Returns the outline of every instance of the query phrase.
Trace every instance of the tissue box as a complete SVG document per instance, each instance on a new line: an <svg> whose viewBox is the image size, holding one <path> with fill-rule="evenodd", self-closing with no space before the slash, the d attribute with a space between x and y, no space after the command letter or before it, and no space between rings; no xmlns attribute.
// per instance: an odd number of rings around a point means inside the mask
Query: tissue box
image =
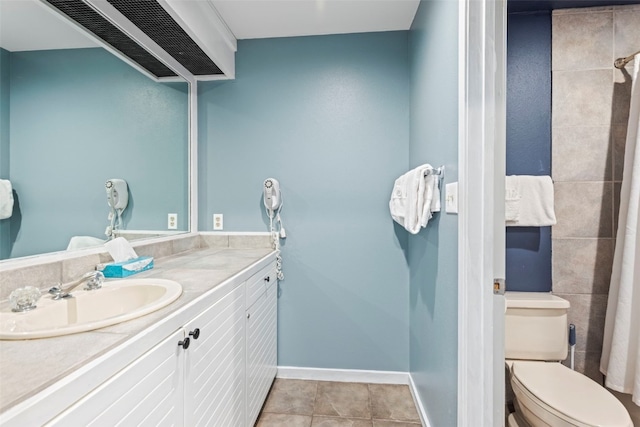
<svg viewBox="0 0 640 427"><path fill-rule="evenodd" d="M126 261L114 263L105 264L102 270L105 277L110 278L123 278L153 268L154 264L153 257L149 257L143 256Z"/></svg>

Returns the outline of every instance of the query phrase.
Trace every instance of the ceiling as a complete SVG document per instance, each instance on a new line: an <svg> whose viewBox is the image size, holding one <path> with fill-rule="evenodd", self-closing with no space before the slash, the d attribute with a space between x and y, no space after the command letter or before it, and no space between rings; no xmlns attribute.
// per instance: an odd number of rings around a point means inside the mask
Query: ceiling
<svg viewBox="0 0 640 427"><path fill-rule="evenodd" d="M312 35L403 30L409 29L420 0L211 0L237 39L282 37ZM0 0L0 47L12 51L91 47L98 46L95 42L53 12L39 0Z"/></svg>
<svg viewBox="0 0 640 427"><path fill-rule="evenodd" d="M419 4L419 0L212 0L215 7L237 39L246 39L351 33L403 30L409 30Z"/></svg>
<svg viewBox="0 0 640 427"><path fill-rule="evenodd" d="M87 36L80 30L39 1L27 0L0 0L0 47L10 51L43 50L49 49L95 47L99 45Z"/></svg>
<svg viewBox="0 0 640 427"><path fill-rule="evenodd" d="M210 0L237 39L248 39L401 30L409 30L419 4L419 0ZM38 0L0 0L0 47L12 51L91 47L99 45ZM528 12L561 8L640 3L640 0L508 0L509 12ZM203 0L181 0L186 1L207 1Z"/></svg>

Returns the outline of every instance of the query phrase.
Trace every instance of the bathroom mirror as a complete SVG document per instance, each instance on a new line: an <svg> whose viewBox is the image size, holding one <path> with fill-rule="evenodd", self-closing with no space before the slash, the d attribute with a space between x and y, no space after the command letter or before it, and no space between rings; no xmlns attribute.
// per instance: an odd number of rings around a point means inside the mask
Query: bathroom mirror
<svg viewBox="0 0 640 427"><path fill-rule="evenodd" d="M128 204L122 215L123 236L129 238L151 237L188 231L188 84L184 81L155 81L103 48L92 38L38 1L18 0L0 0L0 132L0 178L12 181L15 199L12 217L0 221L0 259L12 258L66 250L73 236L89 236L95 239L106 239L105 230L110 223L105 182L111 179L124 179L128 185Z"/></svg>

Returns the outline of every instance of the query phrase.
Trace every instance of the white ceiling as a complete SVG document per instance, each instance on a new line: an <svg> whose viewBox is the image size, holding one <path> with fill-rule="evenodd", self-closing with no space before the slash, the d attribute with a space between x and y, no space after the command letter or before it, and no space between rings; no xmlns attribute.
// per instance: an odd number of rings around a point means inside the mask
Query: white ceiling
<svg viewBox="0 0 640 427"><path fill-rule="evenodd" d="M210 0L214 5L237 39L265 38L403 30L409 29L419 4L419 0ZM70 48L95 47L97 43L38 0L0 0L0 47L10 51L36 50Z"/></svg>
<svg viewBox="0 0 640 427"><path fill-rule="evenodd" d="M0 47L10 51L40 50L51 49L71 48L94 47L99 45L80 30L39 1L35 0L0 0Z"/></svg>
<svg viewBox="0 0 640 427"><path fill-rule="evenodd" d="M409 30L419 4L419 0L212 0L213 4L237 39L243 39L333 34L404 30Z"/></svg>

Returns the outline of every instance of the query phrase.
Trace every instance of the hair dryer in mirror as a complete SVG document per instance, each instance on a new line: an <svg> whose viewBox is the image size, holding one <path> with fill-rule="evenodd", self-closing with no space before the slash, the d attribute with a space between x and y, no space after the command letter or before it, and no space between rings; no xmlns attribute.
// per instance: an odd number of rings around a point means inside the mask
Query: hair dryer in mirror
<svg viewBox="0 0 640 427"><path fill-rule="evenodd" d="M280 187L279 182L273 178L269 178L264 181L263 191L264 189L264 203L271 216L276 211L280 209L282 200L280 191Z"/></svg>
<svg viewBox="0 0 640 427"><path fill-rule="evenodd" d="M126 209L128 202L128 189L126 181L122 179L111 179L106 181L105 185L107 196L108 205L114 209L118 209L122 210Z"/></svg>
<svg viewBox="0 0 640 427"><path fill-rule="evenodd" d="M110 179L105 182L105 187L107 195L107 200L108 204L111 208L108 217L110 224L106 229L105 234L111 239L115 238L114 231L118 229L122 228L122 214L128 205L129 195L127 182L122 179Z"/></svg>

